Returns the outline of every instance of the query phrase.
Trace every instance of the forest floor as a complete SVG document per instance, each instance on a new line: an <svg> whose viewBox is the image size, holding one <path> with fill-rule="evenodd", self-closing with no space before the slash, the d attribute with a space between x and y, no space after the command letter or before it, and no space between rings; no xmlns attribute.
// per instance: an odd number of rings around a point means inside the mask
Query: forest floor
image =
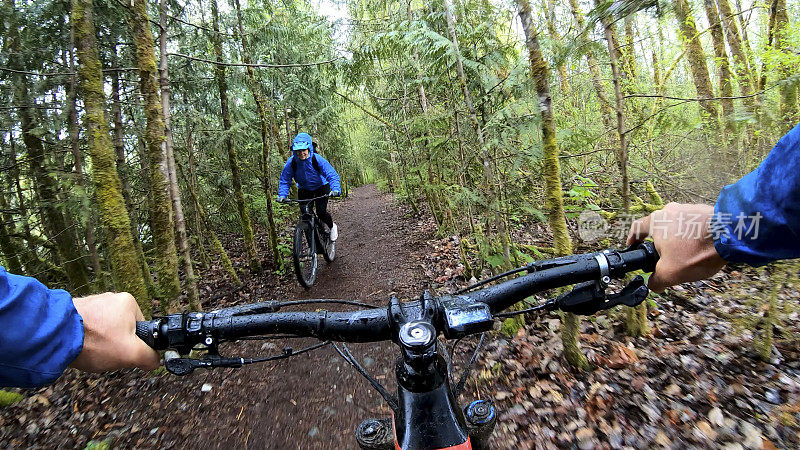
<svg viewBox="0 0 800 450"><path fill-rule="evenodd" d="M750 349L752 335L729 318L742 316L769 291L769 280L756 270L728 272L709 280L673 290L669 295L651 297L650 320L654 332L648 338L628 338L621 327L621 312L599 315L582 322L582 349L594 366L587 374L570 371L563 357L557 315L528 317L529 325L511 338L492 332L461 401L487 397L495 402L500 416L492 443L495 448L800 448L800 348L791 337L800 331L795 311L777 328L772 364L761 363ZM377 392L328 346L313 352L284 360L236 369L201 370L185 377L129 370L94 376L70 370L53 386L36 390L22 390L25 400L0 410L0 447L79 448L102 441L119 448L357 448L352 431L362 419L390 415ZM331 202L331 211L340 229L336 262L324 264L315 286L308 291L299 287L292 273L279 277L269 271L243 277L244 287L234 291L218 265L205 272L202 288L205 309L270 299L340 298L384 305L392 294L402 299L417 296L427 287L446 293L464 285L457 238L436 238L431 218L415 216L370 185L354 189L346 200ZM393 363L396 351L389 344L350 345L352 353L390 391L394 389ZM311 344L313 340L278 340L225 345L221 351L227 356L275 355L288 345L296 350ZM468 360L477 339L465 339L455 351L455 367ZM226 245L237 268L246 267L240 242L232 238ZM779 292L795 304L800 295L794 285ZM522 235L540 235L540 225L533 225Z"/></svg>

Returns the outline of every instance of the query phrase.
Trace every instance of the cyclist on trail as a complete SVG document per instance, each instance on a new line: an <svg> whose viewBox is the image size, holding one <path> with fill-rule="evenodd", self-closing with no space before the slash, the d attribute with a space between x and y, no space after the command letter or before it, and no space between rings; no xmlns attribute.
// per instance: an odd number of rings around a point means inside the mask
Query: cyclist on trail
<svg viewBox="0 0 800 450"><path fill-rule="evenodd" d="M655 293L679 283L707 278L715 274L728 262L741 262L756 266L776 260L800 258L800 124L781 139L758 168L735 183L723 188L715 207L708 205L683 205L671 203L663 209L635 222L628 237L628 245L652 236L660 258L648 285ZM135 335L135 322L143 317L133 297L126 293L110 293L75 299L63 290L50 290L33 278L9 274L0 267L0 386L35 387L53 383L68 365L86 371L100 371L131 367L154 369L159 363L158 354ZM739 238L735 220L716 219L716 227L712 227L715 212L721 218L760 217L758 234ZM310 173L292 169L290 158L281 180L282 197L288 196L288 183L298 174L303 184ZM699 218L704 227L702 233L681 233L686 218ZM295 140L299 148L311 149L310 136L302 132ZM338 192L340 180L331 167L327 179ZM305 186L321 190L324 185L321 174L316 185ZM309 159L310 150L299 155L300 163ZM318 156L320 164L331 166Z"/></svg>
<svg viewBox="0 0 800 450"><path fill-rule="evenodd" d="M341 195L340 177L331 164L319 154L315 153L315 144L308 133L302 132L295 136L292 146L292 155L287 161L281 173L278 192L278 201L285 201L289 194L292 178L298 184L298 199L307 199L324 196L329 193L332 197ZM338 237L338 229L327 209L328 197L315 200L316 212L323 223L328 226L331 241L335 241Z"/></svg>

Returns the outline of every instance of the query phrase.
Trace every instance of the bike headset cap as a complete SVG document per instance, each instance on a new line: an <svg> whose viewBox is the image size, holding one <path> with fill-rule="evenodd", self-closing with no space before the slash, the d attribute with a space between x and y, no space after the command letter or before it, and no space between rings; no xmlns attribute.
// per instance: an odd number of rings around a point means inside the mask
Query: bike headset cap
<svg viewBox="0 0 800 450"><path fill-rule="evenodd" d="M297 134L293 140L292 149L293 152L309 149L311 154L313 151L313 142L311 137L307 132L302 132Z"/></svg>

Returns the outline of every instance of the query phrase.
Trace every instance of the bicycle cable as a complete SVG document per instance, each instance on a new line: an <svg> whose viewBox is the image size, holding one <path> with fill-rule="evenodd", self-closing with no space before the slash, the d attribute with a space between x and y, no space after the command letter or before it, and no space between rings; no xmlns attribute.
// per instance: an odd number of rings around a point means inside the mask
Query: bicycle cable
<svg viewBox="0 0 800 450"><path fill-rule="evenodd" d="M282 353L278 355L274 355L266 357L256 358L243 359L245 364L265 362L288 358L312 351L327 345L331 344L331 341L325 341L310 346L294 352L291 348L285 348Z"/></svg>
<svg viewBox="0 0 800 450"><path fill-rule="evenodd" d="M354 367L376 390L382 397L394 412L398 412L398 400L388 392L384 386L366 372L366 370L355 358L344 343L341 343L342 349L334 342L332 345L343 359Z"/></svg>
<svg viewBox="0 0 800 450"><path fill-rule="evenodd" d="M510 270L483 280L478 281L474 284L461 289L455 292L453 295L460 295L465 293L469 291L487 284L492 282L509 276L517 273L529 270L528 266L524 266L514 269Z"/></svg>
<svg viewBox="0 0 800 450"><path fill-rule="evenodd" d="M477 360L477 357L483 344L485 339L486 333L481 333L479 341L474 350L472 355L459 380L454 390L454 394L457 398L460 395L464 388L467 379Z"/></svg>

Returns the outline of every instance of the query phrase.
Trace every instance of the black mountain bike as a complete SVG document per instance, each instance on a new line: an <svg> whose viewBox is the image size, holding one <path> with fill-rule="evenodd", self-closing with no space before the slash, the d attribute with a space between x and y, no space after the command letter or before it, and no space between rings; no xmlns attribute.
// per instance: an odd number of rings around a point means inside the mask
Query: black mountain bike
<svg viewBox="0 0 800 450"><path fill-rule="evenodd" d="M648 290L641 275L636 277L617 293L606 293L612 278L623 278L626 273L638 270L652 271L658 259L653 244L646 243L621 251L611 250L537 261L477 283L454 294L433 298L427 292L415 300L402 302L395 298L382 308L348 300L267 301L208 312L189 312L172 314L137 323L137 335L155 349L175 349L165 354L165 368L175 375L187 375L197 368L233 367L285 358L329 345L362 374L381 395L393 411L393 418L364 420L356 430L356 439L362 449L384 450L485 449L498 414L490 401L476 400L460 407L457 401L484 340L484 333L492 329L494 321L518 314L559 310L587 315L619 305L635 306L645 300ZM398 387L396 396L390 393L357 362L343 342L375 342L388 340L398 345L399 354L395 370ZM219 343L264 337L268 335L314 337L323 342L295 351L288 348L278 355L256 358L224 357L219 354ZM457 382L452 378L450 357L439 338L458 339L475 334L481 336L469 363ZM515 304L541 291L575 284L572 290L546 302L518 311L502 312ZM305 312L279 312L284 307L317 303L334 303L358 306L363 309L349 312L309 311ZM528 274L490 286L476 289L498 279L523 272ZM193 349L207 352L201 359L187 357Z"/></svg>
<svg viewBox="0 0 800 450"><path fill-rule="evenodd" d="M323 223L317 215L313 205L313 201L331 196L327 194L322 196L306 199L287 199L282 202L289 202L298 203L300 207L300 219L294 231L292 254L294 270L300 284L305 288L309 288L314 284L318 268L318 254L322 254L326 262L331 263L335 258L335 241L331 241L329 232L325 231Z"/></svg>

